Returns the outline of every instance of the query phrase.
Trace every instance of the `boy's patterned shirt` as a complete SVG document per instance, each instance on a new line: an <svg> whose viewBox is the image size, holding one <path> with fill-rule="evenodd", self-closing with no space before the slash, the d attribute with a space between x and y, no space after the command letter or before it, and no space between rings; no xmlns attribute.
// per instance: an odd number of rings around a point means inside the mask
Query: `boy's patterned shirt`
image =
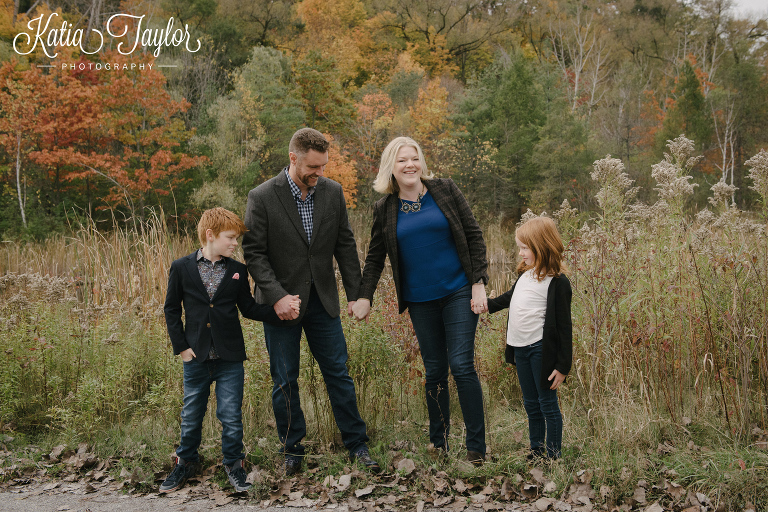
<svg viewBox="0 0 768 512"><path fill-rule="evenodd" d="M222 256L218 261L212 262L204 257L201 249L199 249L196 255L200 276L211 299L214 296L225 275L227 268L227 258ZM218 355L216 352L213 338L209 354L208 359L218 359Z"/></svg>

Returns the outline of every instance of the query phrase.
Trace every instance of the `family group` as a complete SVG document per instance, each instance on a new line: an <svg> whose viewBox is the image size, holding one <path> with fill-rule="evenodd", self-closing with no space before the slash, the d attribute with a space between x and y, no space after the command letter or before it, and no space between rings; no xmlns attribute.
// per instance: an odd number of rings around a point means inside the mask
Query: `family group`
<svg viewBox="0 0 768 512"><path fill-rule="evenodd" d="M289 476L301 472L305 455L306 421L301 407L298 383L302 331L322 374L337 426L350 458L374 473L382 470L369 451L366 425L358 410L355 387L347 368L348 351L341 321L342 314L334 262L338 266L347 303L346 314L360 321L369 318L377 286L388 257L396 291L399 312L409 311L425 370L425 392L429 421L429 440L436 449L447 454L450 429L449 370L455 382L466 432L466 460L481 466L487 457L482 388L475 366L475 333L479 315L508 309L505 361L515 365L529 422L530 459L560 457L563 422L556 392L570 371L572 357L571 286L563 267L564 247L553 220L536 216L517 228L515 238L520 257L515 284L505 293L489 300L484 287L488 283L486 248L481 229L465 197L452 180L437 178L430 172L419 144L406 136L393 139L383 151L379 171L372 188L385 195L374 206L370 245L362 271L341 185L323 176L329 157L329 141L316 129L302 128L293 135L289 145L289 166L249 192L244 220L222 207L204 211L198 225L200 249L171 263L164 312L173 351L182 358L184 398L175 467L160 487L161 494L179 489L197 470L203 422L211 386L215 382L216 414L222 426L223 465L235 492L247 491L242 419L245 347L238 311L246 318L263 322L272 380L272 403L281 449L280 471ZM245 264L231 258L241 235Z"/></svg>

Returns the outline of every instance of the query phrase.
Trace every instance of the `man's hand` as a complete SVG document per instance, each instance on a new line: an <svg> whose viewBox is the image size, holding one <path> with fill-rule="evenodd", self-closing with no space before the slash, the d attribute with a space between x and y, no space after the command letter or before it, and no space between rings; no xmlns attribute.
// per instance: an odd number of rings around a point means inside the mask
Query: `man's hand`
<svg viewBox="0 0 768 512"><path fill-rule="evenodd" d="M290 307L298 314L300 314L300 310L301 300L298 295L291 296L292 300L290 302Z"/></svg>
<svg viewBox="0 0 768 512"><path fill-rule="evenodd" d="M367 299L359 299L354 302L352 307L350 309L350 316L354 316L356 320L360 321L363 320L368 320L371 308L370 305L370 301Z"/></svg>
<svg viewBox="0 0 768 512"><path fill-rule="evenodd" d="M273 305L273 307L277 315L280 320L293 320L299 317L299 312L293 309L292 304L293 301L298 298L298 296L286 295Z"/></svg>
<svg viewBox="0 0 768 512"><path fill-rule="evenodd" d="M472 310L475 314L480 314L488 311L487 301L487 297L485 287L482 283L477 283L472 286L472 297L471 301L470 306Z"/></svg>
<svg viewBox="0 0 768 512"><path fill-rule="evenodd" d="M196 358L196 355L194 351L190 348L183 350L179 355L181 356L183 362L189 362Z"/></svg>
<svg viewBox="0 0 768 512"><path fill-rule="evenodd" d="M557 370L554 370L548 378L549 381L552 381L551 390L556 390L564 381L566 377L565 375L561 373Z"/></svg>

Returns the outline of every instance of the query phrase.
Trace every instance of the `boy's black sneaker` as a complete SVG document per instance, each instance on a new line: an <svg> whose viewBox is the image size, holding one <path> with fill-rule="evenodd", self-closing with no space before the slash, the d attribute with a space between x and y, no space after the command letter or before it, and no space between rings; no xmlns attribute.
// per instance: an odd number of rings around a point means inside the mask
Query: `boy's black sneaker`
<svg viewBox="0 0 768 512"><path fill-rule="evenodd" d="M184 486L187 480L196 475L196 464L193 462L186 461L176 456L176 464L173 470L159 488L159 493L162 494L168 493L179 489Z"/></svg>
<svg viewBox="0 0 768 512"><path fill-rule="evenodd" d="M239 460L231 465L224 465L230 484L234 487L236 492L244 492L251 488L251 484L246 482L247 476L242 466L242 461Z"/></svg>

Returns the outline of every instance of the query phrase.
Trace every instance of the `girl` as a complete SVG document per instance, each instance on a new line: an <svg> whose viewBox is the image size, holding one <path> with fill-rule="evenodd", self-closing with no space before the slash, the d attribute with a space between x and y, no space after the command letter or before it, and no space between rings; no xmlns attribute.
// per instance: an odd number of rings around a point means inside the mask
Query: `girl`
<svg viewBox="0 0 768 512"><path fill-rule="evenodd" d="M489 313L509 307L509 312L505 358L506 362L516 365L529 425L530 452L527 458L544 457L555 459L560 458L563 420L558 403L557 389L565 380L570 370L572 361L571 284L563 272L563 244L553 220L546 217L537 217L526 222L517 229L515 240L522 260L517 267L518 279L509 291L488 301Z"/></svg>

